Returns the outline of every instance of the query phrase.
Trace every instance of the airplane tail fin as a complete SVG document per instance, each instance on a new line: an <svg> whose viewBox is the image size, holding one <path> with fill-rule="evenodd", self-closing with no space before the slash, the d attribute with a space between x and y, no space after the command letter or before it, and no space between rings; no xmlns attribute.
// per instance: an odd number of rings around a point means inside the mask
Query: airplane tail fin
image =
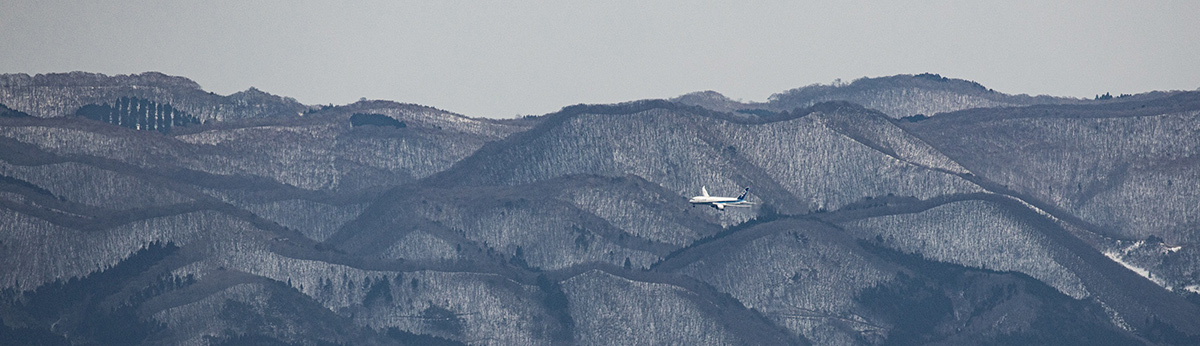
<svg viewBox="0 0 1200 346"><path fill-rule="evenodd" d="M707 197L709 197L709 193L707 192L706 187L702 186L702 196Z"/></svg>
<svg viewBox="0 0 1200 346"><path fill-rule="evenodd" d="M739 201L745 200L745 199L747 196L750 189L747 187L744 191L738 198Z"/></svg>

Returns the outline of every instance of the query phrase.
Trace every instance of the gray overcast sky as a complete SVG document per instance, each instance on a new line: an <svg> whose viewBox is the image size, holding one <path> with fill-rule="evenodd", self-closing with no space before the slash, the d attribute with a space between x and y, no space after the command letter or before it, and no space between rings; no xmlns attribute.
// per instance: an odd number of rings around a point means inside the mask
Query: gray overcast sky
<svg viewBox="0 0 1200 346"><path fill-rule="evenodd" d="M54 1L0 0L0 73L35 73L81 71L121 74L155 71L192 78L208 90L226 95L252 86L310 104L346 104L363 97L424 104L472 116L502 117L553 112L566 105L671 97L692 91L715 90L734 98L760 101L777 92L810 84L896 74L931 72L975 81L1002 92L1088 97L1106 92L1133 93L1155 90L1196 90L1200 83L1200 1L865 1L555 1L357 1L342 3L306 1Z"/></svg>

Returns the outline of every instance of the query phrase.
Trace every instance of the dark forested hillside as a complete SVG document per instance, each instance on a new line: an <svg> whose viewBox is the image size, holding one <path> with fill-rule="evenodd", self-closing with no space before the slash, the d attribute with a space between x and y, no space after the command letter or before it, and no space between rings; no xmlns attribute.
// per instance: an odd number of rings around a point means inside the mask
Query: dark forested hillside
<svg viewBox="0 0 1200 346"><path fill-rule="evenodd" d="M177 110L168 105L142 99L121 97L116 100L111 104L89 104L78 109L74 114L77 116L138 130L156 130L162 132L167 132L173 127L185 126L199 124L200 122L197 118Z"/></svg>
<svg viewBox="0 0 1200 346"><path fill-rule="evenodd" d="M998 94L975 83L929 75L887 77L785 91L764 104L741 104L714 93L610 105L577 105L540 117L506 120L476 119L417 105L380 101L312 107L255 90L227 96L210 94L184 78L151 73L129 76L74 74L0 76L0 239L0 344L347 344L506 344L1089 345L1200 344L1200 225L1197 220L1200 93L1153 93L1093 101ZM749 186L752 208L719 210L686 202L701 189L727 197Z"/></svg>

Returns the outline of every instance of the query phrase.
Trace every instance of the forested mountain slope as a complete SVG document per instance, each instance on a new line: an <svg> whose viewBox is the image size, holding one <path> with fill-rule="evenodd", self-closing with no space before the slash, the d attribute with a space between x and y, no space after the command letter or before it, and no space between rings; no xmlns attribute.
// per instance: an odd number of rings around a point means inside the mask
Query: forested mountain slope
<svg viewBox="0 0 1200 346"><path fill-rule="evenodd" d="M947 344L1194 344L1200 341L1196 265L1200 260L1191 208L1195 207L1192 126L1200 111L1196 93L1163 93L1089 104L991 108L945 113L918 122L849 102L820 102L759 112L739 112L666 101L571 106L546 116L516 120L475 119L422 106L382 101L304 108L296 113L201 113L201 89L181 78L151 75L106 77L77 73L54 76L54 89L44 76L5 76L5 102L0 131L0 343L9 344L814 344L818 345ZM754 208L721 210L686 203L703 186L716 195L728 195L750 186ZM163 128L175 109L208 121ZM276 109L278 99L256 99L229 110ZM100 118L75 114L90 104L111 106ZM933 102L918 96L905 103Z"/></svg>

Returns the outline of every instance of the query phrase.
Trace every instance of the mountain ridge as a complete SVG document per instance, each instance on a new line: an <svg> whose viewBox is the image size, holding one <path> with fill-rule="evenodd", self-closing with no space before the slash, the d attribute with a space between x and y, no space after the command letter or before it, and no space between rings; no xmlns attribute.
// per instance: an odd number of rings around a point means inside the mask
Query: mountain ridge
<svg viewBox="0 0 1200 346"><path fill-rule="evenodd" d="M102 73L75 72L39 74L31 76L27 74L0 74L0 103L23 111L37 117L59 117L71 115L79 108L89 104L100 105L112 102L120 96L134 97L171 105L204 121L275 116L292 116L300 114L310 108L291 98L272 95L252 87L247 90L224 96L202 90L199 84L185 77L172 76L157 72L109 76ZM52 95L55 97L41 97L41 95Z"/></svg>
<svg viewBox="0 0 1200 346"><path fill-rule="evenodd" d="M685 94L671 99L672 101L727 112L744 113L789 111L827 101L847 101L880 111L894 118L917 116L933 116L937 114L975 108L1013 107L1037 105L1070 104L1095 104L1123 100L1153 98L1172 93L1155 91L1138 94L1104 98L1098 97L1093 100L1045 95L1007 94L992 90L974 81L943 77L937 74L924 73L913 75L907 74L879 77L863 77L847 83L839 81L829 84L813 84L772 94L766 102L743 102L732 100L715 91L702 91Z"/></svg>
<svg viewBox="0 0 1200 346"><path fill-rule="evenodd" d="M422 344L434 341L469 344L676 343L701 344L1091 344L1100 339L1115 344L1195 344L1200 310L1187 287L1200 281L1189 265L1200 258L1187 214L1198 197L1174 186L1193 186L1189 173L1197 142L1189 130L1200 124L1199 92L1156 93L1070 104L977 108L911 119L845 100L826 100L802 107L723 111L682 100L644 100L612 105L574 105L544 116L504 120L472 118L424 106L385 101L364 101L273 116L253 110L272 109L279 99L251 90L238 97L252 116L212 118L206 123L147 132L82 117L0 117L0 216L0 262L13 264L0 273L0 341L13 344L58 338L77 344L114 341L104 330L129 330L127 343L218 344L244 342L373 344ZM685 202L701 185L715 192L752 187L753 209L719 211ZM43 89L46 105L76 104L78 89ZM910 75L920 83L942 83L986 94L982 85ZM88 300L132 317L107 323ZM93 292L43 310L57 292ZM95 98L144 96L127 84ZM390 122L356 123L351 118L363 114ZM184 94L197 90L169 77ZM1138 196L1157 196L1153 208Z"/></svg>

